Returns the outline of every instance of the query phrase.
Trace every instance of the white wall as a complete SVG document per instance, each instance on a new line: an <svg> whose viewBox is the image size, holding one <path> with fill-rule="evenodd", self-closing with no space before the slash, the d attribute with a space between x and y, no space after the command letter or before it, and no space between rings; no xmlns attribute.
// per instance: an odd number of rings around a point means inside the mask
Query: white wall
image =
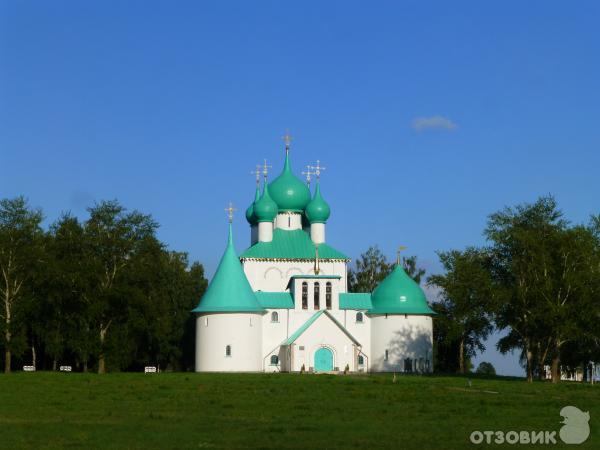
<svg viewBox="0 0 600 450"><path fill-rule="evenodd" d="M267 313L263 318L262 327L263 332L262 347L262 351L263 367L266 372L270 372L288 370L281 366L284 359L282 352L281 345L294 330L290 332L289 327L289 310L285 309L269 309ZM270 359L271 355L278 355L279 359L279 364L275 366L270 365ZM278 313L278 322L272 322L272 312Z"/></svg>
<svg viewBox="0 0 600 450"><path fill-rule="evenodd" d="M317 350L324 346L328 348L332 351L334 368L336 367L341 371L343 371L347 363L351 371L355 371L358 350L353 342L330 318L323 314L295 341L292 347L291 371L300 371L303 363L307 372L314 364L314 355ZM304 350L300 349L304 346Z"/></svg>
<svg viewBox="0 0 600 450"><path fill-rule="evenodd" d="M371 329L371 342L370 363L371 371L396 371L401 372L405 370L405 358L416 360L418 364L416 368L413 361L412 371L432 371L432 344L433 340L432 329L432 320L430 316L408 315L372 315L370 319ZM389 359L385 360L385 350L387 350Z"/></svg>
<svg viewBox="0 0 600 450"><path fill-rule="evenodd" d="M325 242L325 224L323 223L312 223L310 226L310 234L312 241L316 244L320 244Z"/></svg>
<svg viewBox="0 0 600 450"><path fill-rule="evenodd" d="M259 222L258 225L258 238L259 242L271 242L273 238L273 223L271 222Z"/></svg>
<svg viewBox="0 0 600 450"><path fill-rule="evenodd" d="M287 212L277 214L275 221L275 228L278 228L286 230L291 230L302 229L302 218L301 214L297 213Z"/></svg>
<svg viewBox="0 0 600 450"><path fill-rule="evenodd" d="M196 319L196 355L195 368L196 372L213 371L263 371L262 356L262 314L252 313L209 313L207 314L199 314ZM226 345L231 345L231 357L226 356Z"/></svg>
<svg viewBox="0 0 600 450"><path fill-rule="evenodd" d="M255 260L243 260L243 265L244 271L248 280L254 291L281 292L286 290L289 280L292 275L314 274L314 261L310 260L302 261L277 261ZM339 292L346 292L346 262L341 260L337 261L327 261L319 260L320 274L333 275L341 276Z"/></svg>
<svg viewBox="0 0 600 450"><path fill-rule="evenodd" d="M356 314L360 311L352 310L342 310L343 320L341 322L352 336L362 345L362 351L364 358L364 366L360 368L363 371L370 371L371 340L371 320L364 311L361 311L363 316L363 323L356 322Z"/></svg>

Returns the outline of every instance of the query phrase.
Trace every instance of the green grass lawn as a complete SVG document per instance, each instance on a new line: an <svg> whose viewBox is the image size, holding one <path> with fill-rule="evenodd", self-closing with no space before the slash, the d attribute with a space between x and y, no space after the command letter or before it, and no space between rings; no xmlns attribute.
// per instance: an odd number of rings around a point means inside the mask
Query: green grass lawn
<svg viewBox="0 0 600 450"><path fill-rule="evenodd" d="M111 374L39 373L0 374L0 447L5 448L306 448L314 449L333 448L478 448L468 441L473 430L560 430L559 410L565 405L574 405L590 413L591 436L584 444L569 448L600 448L600 385L535 383L531 385L515 379L472 379L472 386L468 387L466 378L435 376L399 376L395 384L391 375L355 376L281 374ZM549 446L555 448L564 447L557 435L558 445ZM479 447L496 448L501 446L492 444Z"/></svg>

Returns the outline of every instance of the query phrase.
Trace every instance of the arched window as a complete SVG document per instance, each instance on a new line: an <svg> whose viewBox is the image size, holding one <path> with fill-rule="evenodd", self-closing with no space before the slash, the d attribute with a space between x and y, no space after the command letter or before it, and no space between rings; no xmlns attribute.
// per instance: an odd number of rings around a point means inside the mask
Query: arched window
<svg viewBox="0 0 600 450"><path fill-rule="evenodd" d="M363 318L364 320L363 313L361 312L357 312L356 315L356 322L359 323L363 323Z"/></svg>
<svg viewBox="0 0 600 450"><path fill-rule="evenodd" d="M307 282L303 282L302 285L302 309L308 309L308 284Z"/></svg>
<svg viewBox="0 0 600 450"><path fill-rule="evenodd" d="M280 321L278 319L278 313L276 312L272 312L271 315L271 322L276 322Z"/></svg>
<svg viewBox="0 0 600 450"><path fill-rule="evenodd" d="M326 285L326 309L331 309L332 307L332 286L331 282L327 282Z"/></svg>
<svg viewBox="0 0 600 450"><path fill-rule="evenodd" d="M358 364L359 366L363 366L364 364L364 357L363 355L359 355L358 358Z"/></svg>
<svg viewBox="0 0 600 450"><path fill-rule="evenodd" d="M227 345L225 351L225 356L227 357L231 357L231 345Z"/></svg>
<svg viewBox="0 0 600 450"><path fill-rule="evenodd" d="M316 310L320 309L320 286L318 282L315 282L314 287L314 309Z"/></svg>
<svg viewBox="0 0 600 450"><path fill-rule="evenodd" d="M270 364L273 365L277 365L279 362L278 356L276 355L271 355L270 360Z"/></svg>

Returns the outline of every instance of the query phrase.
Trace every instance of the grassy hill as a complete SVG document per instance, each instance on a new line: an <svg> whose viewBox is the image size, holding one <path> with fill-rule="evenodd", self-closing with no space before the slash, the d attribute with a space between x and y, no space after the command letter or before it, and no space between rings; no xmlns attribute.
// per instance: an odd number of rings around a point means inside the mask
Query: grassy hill
<svg viewBox="0 0 600 450"><path fill-rule="evenodd" d="M564 406L573 405L590 412L591 435L585 444L569 448L600 448L600 385L534 383L530 385L521 380L504 378L486 379L473 378L470 388L466 378L441 376L399 376L394 384L391 375L353 376L281 374L111 374L41 373L0 374L0 448L250 448L413 448L428 449L478 448L468 441L473 430L560 430L559 410ZM551 448L565 447L556 434L559 443ZM501 446L492 444L479 447L496 448Z"/></svg>

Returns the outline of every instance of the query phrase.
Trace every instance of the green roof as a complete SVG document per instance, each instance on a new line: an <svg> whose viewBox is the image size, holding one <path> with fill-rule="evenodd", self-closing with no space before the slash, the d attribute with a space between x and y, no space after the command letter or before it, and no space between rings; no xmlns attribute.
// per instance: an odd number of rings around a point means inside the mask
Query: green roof
<svg viewBox="0 0 600 450"><path fill-rule="evenodd" d="M263 312L264 310L257 299L245 275L241 264L237 256L233 245L232 232L232 228L230 223L229 228L228 243L215 274L198 305L192 312Z"/></svg>
<svg viewBox="0 0 600 450"><path fill-rule="evenodd" d="M302 230L284 230L279 228L274 230L273 234L273 238L271 242L259 242L249 248L242 253L240 257L243 259L294 259L313 260L315 257L315 245L306 231ZM325 260L329 259L344 260L349 260L347 256L326 244L318 244L319 254L319 259Z"/></svg>
<svg viewBox="0 0 600 450"><path fill-rule="evenodd" d="M397 265L391 273L376 287L371 296L372 304L372 308L368 313L375 314L415 314L434 315L435 313L428 306L425 294L421 287L408 275L400 265Z"/></svg>
<svg viewBox="0 0 600 450"><path fill-rule="evenodd" d="M371 295L370 293L339 293L339 299L340 309L365 310L369 310L372 308Z"/></svg>
<svg viewBox="0 0 600 450"><path fill-rule="evenodd" d="M272 292L258 291L254 293L263 308L276 309L294 309L294 302L292 296L290 292Z"/></svg>
<svg viewBox="0 0 600 450"><path fill-rule="evenodd" d="M290 345L300 337L321 315L325 315L329 318L356 344L361 345L343 326L340 322L335 319L335 317L326 310L320 310L315 313L299 328L287 339L280 345L286 346Z"/></svg>

